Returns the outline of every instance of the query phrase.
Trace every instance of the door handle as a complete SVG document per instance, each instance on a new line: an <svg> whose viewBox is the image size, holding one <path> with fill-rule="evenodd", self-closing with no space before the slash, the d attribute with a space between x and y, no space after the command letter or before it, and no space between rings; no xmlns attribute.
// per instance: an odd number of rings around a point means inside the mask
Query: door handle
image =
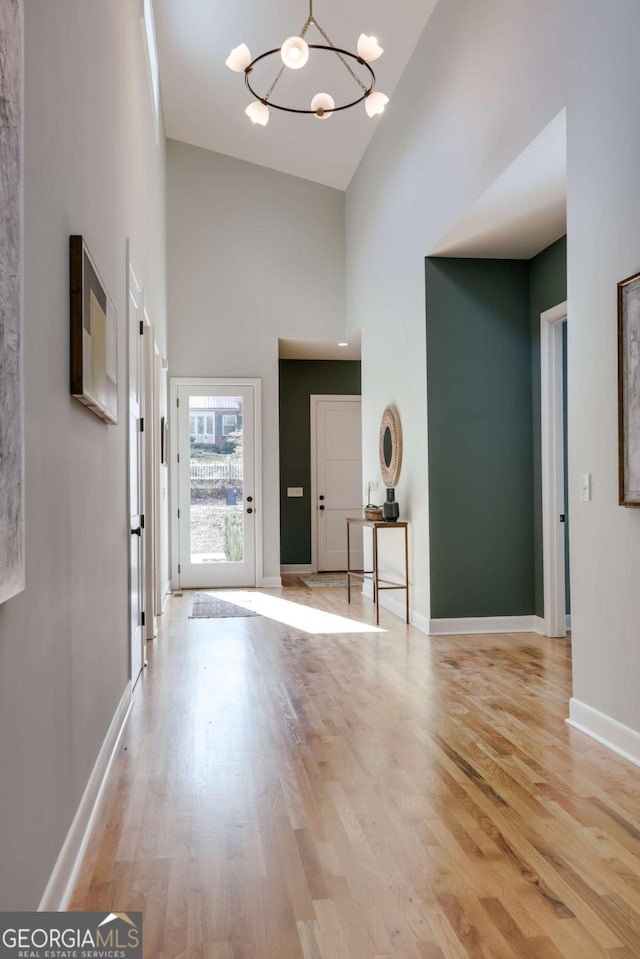
<svg viewBox="0 0 640 959"><path fill-rule="evenodd" d="M319 495L319 499L320 501L324 501L325 497L324 495Z"/></svg>
<svg viewBox="0 0 640 959"><path fill-rule="evenodd" d="M250 506L247 510L248 515L253 513L253 510Z"/></svg>
<svg viewBox="0 0 640 959"><path fill-rule="evenodd" d="M142 528L143 527L139 526L137 528L133 529L131 529L131 535L136 535L140 537L141 537Z"/></svg>
<svg viewBox="0 0 640 959"><path fill-rule="evenodd" d="M320 505L319 508L320 511L324 511L325 510L325 506L324 505Z"/></svg>

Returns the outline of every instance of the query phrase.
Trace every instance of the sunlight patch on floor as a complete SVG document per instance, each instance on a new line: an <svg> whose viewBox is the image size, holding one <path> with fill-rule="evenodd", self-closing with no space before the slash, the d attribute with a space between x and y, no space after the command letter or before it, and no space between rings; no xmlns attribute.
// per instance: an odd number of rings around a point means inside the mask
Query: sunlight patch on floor
<svg viewBox="0 0 640 959"><path fill-rule="evenodd" d="M312 607L258 592L227 590L216 592L206 590L208 594L235 604L278 622L312 634L382 633L386 630L374 625L350 619Z"/></svg>

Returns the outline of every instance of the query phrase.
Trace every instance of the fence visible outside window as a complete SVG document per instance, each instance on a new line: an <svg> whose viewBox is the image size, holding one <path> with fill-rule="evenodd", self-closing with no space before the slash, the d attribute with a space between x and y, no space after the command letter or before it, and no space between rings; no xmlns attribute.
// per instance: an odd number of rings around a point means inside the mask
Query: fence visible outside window
<svg viewBox="0 0 640 959"><path fill-rule="evenodd" d="M241 459L234 460L231 456L222 456L217 460L206 460L190 459L190 477L192 481L206 481L230 483L234 481L241 481L243 476L243 464Z"/></svg>

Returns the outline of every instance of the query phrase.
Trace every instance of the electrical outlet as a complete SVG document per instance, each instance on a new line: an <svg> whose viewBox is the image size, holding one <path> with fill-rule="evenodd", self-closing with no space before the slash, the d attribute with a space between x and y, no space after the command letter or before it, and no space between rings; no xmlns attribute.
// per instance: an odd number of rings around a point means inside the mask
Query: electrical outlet
<svg viewBox="0 0 640 959"><path fill-rule="evenodd" d="M287 490L287 497L292 498L302 498L304 494L304 491L302 487L288 487Z"/></svg>

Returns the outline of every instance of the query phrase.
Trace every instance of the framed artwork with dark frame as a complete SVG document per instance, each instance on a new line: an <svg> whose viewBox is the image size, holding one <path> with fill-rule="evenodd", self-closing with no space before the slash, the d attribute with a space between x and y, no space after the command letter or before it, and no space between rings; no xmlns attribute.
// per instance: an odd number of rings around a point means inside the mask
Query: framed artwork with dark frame
<svg viewBox="0 0 640 959"><path fill-rule="evenodd" d="M619 436L619 504L628 507L640 507L640 272L618 283L618 414Z"/></svg>
<svg viewBox="0 0 640 959"><path fill-rule="evenodd" d="M117 320L115 309L103 283L83 237L73 234L70 238L70 393L99 417L109 424L118 424L118 375Z"/></svg>

